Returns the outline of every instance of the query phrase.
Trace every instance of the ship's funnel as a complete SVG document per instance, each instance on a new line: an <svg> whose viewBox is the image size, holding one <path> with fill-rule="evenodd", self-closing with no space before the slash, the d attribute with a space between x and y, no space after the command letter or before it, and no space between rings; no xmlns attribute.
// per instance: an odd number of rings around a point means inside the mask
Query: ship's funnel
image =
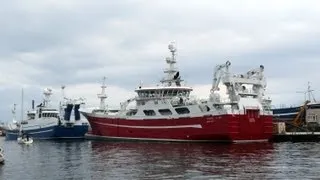
<svg viewBox="0 0 320 180"><path fill-rule="evenodd" d="M74 111L75 119L76 121L80 120L80 114L79 110L80 108L80 104L75 104Z"/></svg>
<svg viewBox="0 0 320 180"><path fill-rule="evenodd" d="M73 108L73 104L67 104L67 106L64 110L65 112L64 116L64 120L65 120L69 121L70 119L71 113Z"/></svg>
<svg viewBox="0 0 320 180"><path fill-rule="evenodd" d="M32 110L34 110L35 106L35 102L36 101L32 100Z"/></svg>

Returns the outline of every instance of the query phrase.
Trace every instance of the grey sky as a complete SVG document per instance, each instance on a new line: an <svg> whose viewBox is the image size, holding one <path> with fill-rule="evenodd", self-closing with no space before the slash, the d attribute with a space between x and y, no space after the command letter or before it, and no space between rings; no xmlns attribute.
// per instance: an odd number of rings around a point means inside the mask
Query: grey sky
<svg viewBox="0 0 320 180"><path fill-rule="evenodd" d="M22 1L13 0L0 2L0 121L11 120L10 108L14 102L20 105L21 87L25 89L26 107L32 98L40 101L42 88L51 87L55 89L55 101L59 96L61 83L67 85L67 96L83 96L87 98L89 104L97 104L96 94L100 91L99 84L103 76L107 76L109 104L116 106L120 102L133 95L133 90L142 80L144 84L156 84L162 76L162 70L165 66L165 58L168 54L167 46L170 41L176 41L178 49L178 64L182 75L189 85L194 86L196 96L208 96L214 66L228 60L232 61L232 69L239 74L262 64L265 65L268 82L268 91L273 99L273 105L286 104L300 104L304 96L295 92L305 90L309 80L312 84L316 98L320 91L319 73L320 8L318 1L241 1L233 0L225 1L203 0L198 1L188 0L164 0L160 1L146 0L126 0L116 1L94 0L90 1L76 0L53 1L49 0L37 0Z"/></svg>

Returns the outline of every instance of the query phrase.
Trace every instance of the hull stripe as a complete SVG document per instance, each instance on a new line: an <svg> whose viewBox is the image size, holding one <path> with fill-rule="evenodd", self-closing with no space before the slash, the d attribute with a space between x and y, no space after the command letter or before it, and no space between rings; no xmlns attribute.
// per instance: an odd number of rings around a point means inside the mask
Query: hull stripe
<svg viewBox="0 0 320 180"><path fill-rule="evenodd" d="M160 141L177 142L233 142L230 140L195 140L177 139L170 139L152 138L139 138L127 137L123 137L105 136L100 136L91 134L87 134L84 136L88 139L107 139L124 140L135 140L140 141L138 140L145 141Z"/></svg>
<svg viewBox="0 0 320 180"><path fill-rule="evenodd" d="M32 132L28 132L28 134L37 134L42 133L49 132L53 131L53 129L49 129L49 130L42 131ZM7 134L11 134L15 135L19 133L20 132L6 132Z"/></svg>
<svg viewBox="0 0 320 180"><path fill-rule="evenodd" d="M178 139L169 139L151 138L141 138L123 137L104 136L100 136L91 134L87 134L86 133L85 138L90 139L100 139L113 140L111 139L118 140L127 140L146 141L158 141L177 142L220 142L239 143L255 143L262 142L260 143L267 142L268 142L268 139L249 140L213 140L215 139L209 140L196 140Z"/></svg>
<svg viewBox="0 0 320 180"><path fill-rule="evenodd" d="M291 113L281 113L275 114L274 112L273 116L280 116L293 115L297 115L298 113L299 112L295 112Z"/></svg>
<svg viewBox="0 0 320 180"><path fill-rule="evenodd" d="M49 129L49 130L42 131L34 132L31 133L31 132L28 134L37 134L42 133L49 132L53 131L53 129Z"/></svg>
<svg viewBox="0 0 320 180"><path fill-rule="evenodd" d="M188 128L201 128L203 127L199 124L189 125L185 125L169 126L136 126L124 125L120 125L105 123L96 122L94 123L107 126L120 127L129 128L146 129L171 129Z"/></svg>

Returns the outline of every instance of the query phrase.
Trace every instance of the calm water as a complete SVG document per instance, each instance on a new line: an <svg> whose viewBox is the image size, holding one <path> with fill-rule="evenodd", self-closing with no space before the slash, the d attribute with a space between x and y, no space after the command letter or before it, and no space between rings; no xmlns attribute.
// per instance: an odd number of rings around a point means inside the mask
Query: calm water
<svg viewBox="0 0 320 180"><path fill-rule="evenodd" d="M173 143L154 143L120 142L78 141L74 142L68 141L35 141L31 146L20 145L13 141L10 142L0 139L0 146L4 148L6 161L5 165L0 166L0 180L41 180L88 179L99 180L105 179L109 180L114 179L228 179L320 179L320 143L277 143L273 144L267 143L237 144L195 144Z"/></svg>

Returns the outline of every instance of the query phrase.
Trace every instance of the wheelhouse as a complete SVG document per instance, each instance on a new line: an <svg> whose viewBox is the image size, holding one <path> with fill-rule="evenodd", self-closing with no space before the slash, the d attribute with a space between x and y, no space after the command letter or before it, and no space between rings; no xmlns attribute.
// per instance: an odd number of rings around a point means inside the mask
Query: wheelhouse
<svg viewBox="0 0 320 180"><path fill-rule="evenodd" d="M174 97L178 96L189 97L192 90L192 88L188 87L156 87L154 88L140 88L135 90L138 95L138 100L155 99L165 99Z"/></svg>

